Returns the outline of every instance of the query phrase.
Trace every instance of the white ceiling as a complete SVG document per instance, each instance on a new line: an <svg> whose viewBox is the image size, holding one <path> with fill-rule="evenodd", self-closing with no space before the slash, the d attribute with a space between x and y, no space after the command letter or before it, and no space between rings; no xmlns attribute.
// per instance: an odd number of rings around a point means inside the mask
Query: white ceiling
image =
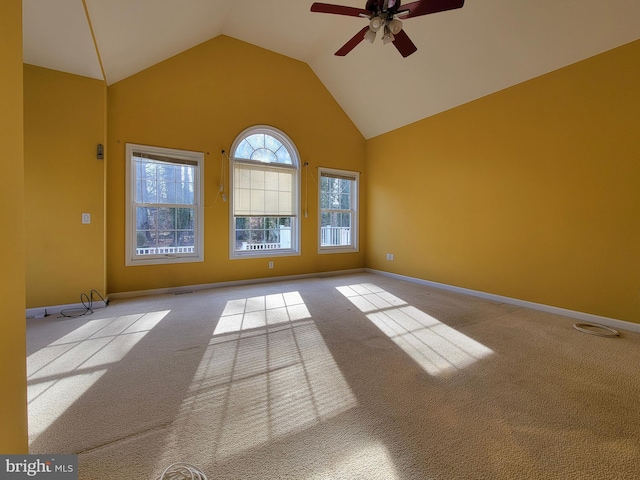
<svg viewBox="0 0 640 480"><path fill-rule="evenodd" d="M223 34L305 62L310 66L366 138L370 138L640 38L640 0L466 0L464 8L405 20L403 27L418 48L417 53L403 59L392 45L384 45L379 39L372 45L364 42L343 58L332 54L366 24L366 19L309 12L312 1L288 0L23 0L24 62L30 64L99 79L111 84L216 36ZM326 0L326 2L364 8L365 0Z"/></svg>

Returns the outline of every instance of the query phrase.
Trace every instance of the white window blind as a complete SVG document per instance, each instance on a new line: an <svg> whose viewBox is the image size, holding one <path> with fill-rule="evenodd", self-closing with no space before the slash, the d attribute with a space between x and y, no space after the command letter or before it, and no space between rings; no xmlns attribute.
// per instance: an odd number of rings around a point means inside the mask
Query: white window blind
<svg viewBox="0 0 640 480"><path fill-rule="evenodd" d="M358 177L359 176L355 173L346 172L342 173L337 173L332 171L328 171L324 170L326 171L322 171L321 176L324 177L337 179L351 181L356 181Z"/></svg>
<svg viewBox="0 0 640 480"><path fill-rule="evenodd" d="M296 215L293 191L295 180L296 170L289 168L282 168L234 162L234 216L267 216L280 217Z"/></svg>
<svg viewBox="0 0 640 480"><path fill-rule="evenodd" d="M198 166L198 161L194 159L182 158L178 156L171 157L155 154L139 152L134 150L132 152L132 157L138 161L141 159L150 160L160 163L172 165L177 164L183 165Z"/></svg>

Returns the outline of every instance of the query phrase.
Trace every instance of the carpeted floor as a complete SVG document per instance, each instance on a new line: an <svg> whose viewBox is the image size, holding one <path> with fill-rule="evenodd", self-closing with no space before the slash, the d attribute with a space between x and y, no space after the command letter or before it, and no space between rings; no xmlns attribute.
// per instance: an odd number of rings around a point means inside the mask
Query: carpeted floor
<svg viewBox="0 0 640 480"><path fill-rule="evenodd" d="M439 290L375 274L364 273L118 300L89 316L72 319L51 317L28 321L29 408L31 453L79 453L80 479L103 480L156 479L165 467L177 461L196 465L211 479L511 479L640 479L640 334L624 332L617 338L603 338L575 331L573 319Z"/></svg>

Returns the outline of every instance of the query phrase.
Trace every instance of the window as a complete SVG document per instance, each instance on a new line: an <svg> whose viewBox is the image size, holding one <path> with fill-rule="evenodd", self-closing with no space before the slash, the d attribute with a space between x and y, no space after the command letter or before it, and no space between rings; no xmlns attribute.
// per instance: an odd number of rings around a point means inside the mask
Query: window
<svg viewBox="0 0 640 480"><path fill-rule="evenodd" d="M204 230L201 181L204 157L202 153L131 144L126 144L127 176L126 205L126 265L136 265L203 261L203 230Z"/></svg>
<svg viewBox="0 0 640 480"><path fill-rule="evenodd" d="M298 240L299 236L298 214L299 210L299 156L293 143L284 133L274 128L265 126L258 126L247 129L236 138L231 150L231 166L230 170L232 190L231 203L230 254L232 258L290 255L299 254Z"/></svg>
<svg viewBox="0 0 640 480"><path fill-rule="evenodd" d="M358 214L357 205L358 195L359 173L319 167L320 182L319 191L319 204L320 208L319 221L320 239L319 237L320 253L358 252Z"/></svg>

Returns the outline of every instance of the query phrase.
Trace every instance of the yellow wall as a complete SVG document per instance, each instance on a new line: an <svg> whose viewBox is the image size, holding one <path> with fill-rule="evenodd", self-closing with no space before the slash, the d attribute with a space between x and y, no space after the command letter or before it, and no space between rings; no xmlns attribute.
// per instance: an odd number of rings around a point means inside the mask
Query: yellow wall
<svg viewBox="0 0 640 480"><path fill-rule="evenodd" d="M2 331L0 338L0 383L2 390L0 397L0 454L28 453L27 430L26 383L26 355L24 267L25 255L23 244L24 234L24 215L22 206L24 197L23 174L23 114L22 25L21 0L5 0L0 5L0 89L0 163L2 170L3 185L0 191L0 223L2 227L0 238L0 313L0 323Z"/></svg>
<svg viewBox="0 0 640 480"><path fill-rule="evenodd" d="M25 66L25 150L27 201L27 297L29 307L77 302L79 293L95 288L110 293L368 267L540 303L637 322L640 310L639 199L639 71L640 45L639 41L432 117L366 142L307 65L222 35L105 89L103 82ZM309 198L309 217L302 219L302 256L276 258L274 270L267 269L268 259L228 260L229 205L216 198L221 164L220 149L228 150L239 131L256 124L270 124L289 134L316 177L318 165L362 171L362 229L360 254L317 255L317 186L310 178L308 196L302 176L302 199ZM125 146L126 142L205 151L205 262L177 265L124 267L125 195ZM95 145L103 140L107 113L109 163L95 160ZM94 215L91 226L80 225L80 213L88 210ZM107 187L107 229L103 226L105 166ZM80 239L79 248L68 248L70 238ZM49 249L59 254L54 258L39 252ZM386 252L395 254L394 262L385 261Z"/></svg>
<svg viewBox="0 0 640 480"><path fill-rule="evenodd" d="M222 148L228 152L235 137L246 128L258 124L271 125L285 132L297 146L302 162L308 162L315 177L319 166L362 171L364 164L365 140L308 66L300 62L225 36L220 36L113 85L108 88L108 134L109 158L107 182L108 287L110 293L189 285L364 267L364 241L358 254L317 255L317 189L313 180L309 179L309 216L302 219L301 256L255 259L229 260L229 204L216 199L220 177ZM205 261L201 263L125 267L125 143L134 143L205 152ZM275 262L273 271L268 269L268 260Z"/></svg>
<svg viewBox="0 0 640 480"><path fill-rule="evenodd" d="M93 288L104 296L106 287L105 282L104 201L105 161L96 159L96 145L105 143L105 82L29 65L24 65L24 108L26 247L27 252L26 285L27 307L34 307L78 303L83 292L88 295ZM81 224L81 213L91 213L91 224Z"/></svg>
<svg viewBox="0 0 640 480"><path fill-rule="evenodd" d="M640 40L630 44L367 141L368 215L367 267L433 281L604 316L640 323L640 88ZM386 252L396 255L393 262L384 260Z"/></svg>

